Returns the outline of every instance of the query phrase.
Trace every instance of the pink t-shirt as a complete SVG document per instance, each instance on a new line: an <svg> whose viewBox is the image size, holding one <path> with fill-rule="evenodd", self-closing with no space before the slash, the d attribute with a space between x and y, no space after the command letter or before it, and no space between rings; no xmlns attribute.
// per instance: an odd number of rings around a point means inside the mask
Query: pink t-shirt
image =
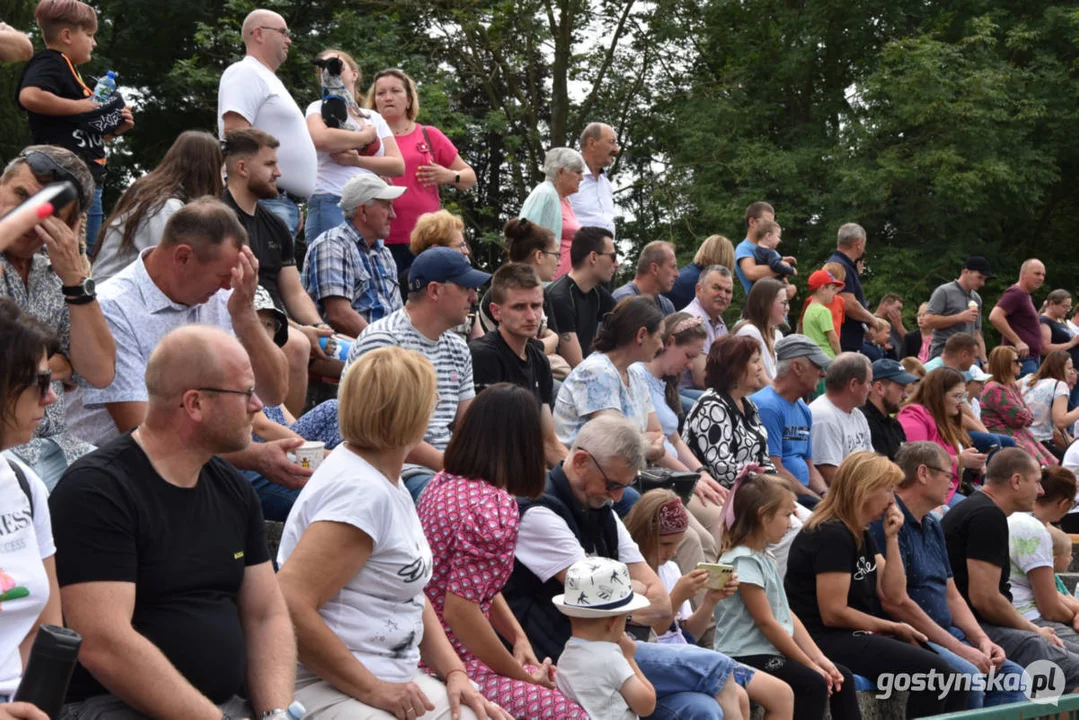
<svg viewBox="0 0 1079 720"><path fill-rule="evenodd" d="M392 220L389 237L385 239L385 244L409 244L411 233L420 215L440 210L439 186L426 187L418 180L417 173L419 167L430 163L432 159L447 169L457 158L458 152L453 143L439 130L432 126L425 126L430 142L430 147L418 122L413 132L403 136L397 136L396 140L405 164L404 176L392 178L393 185L407 187L408 191L392 202L396 218Z"/></svg>
<svg viewBox="0 0 1079 720"><path fill-rule="evenodd" d="M561 277L569 272L571 268L571 250L573 237L581 226L576 217L568 196L561 199L562 225L562 230L560 246L560 259L555 278Z"/></svg>

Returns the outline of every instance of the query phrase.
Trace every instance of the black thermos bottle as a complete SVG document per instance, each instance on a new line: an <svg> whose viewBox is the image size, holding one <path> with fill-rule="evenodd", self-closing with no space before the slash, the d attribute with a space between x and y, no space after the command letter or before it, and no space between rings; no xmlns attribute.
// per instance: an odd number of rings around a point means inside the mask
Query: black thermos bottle
<svg viewBox="0 0 1079 720"><path fill-rule="evenodd" d="M76 664L82 636L74 630L52 625L42 625L39 629L28 660L27 667L13 701L33 703L53 720L59 718L73 670Z"/></svg>

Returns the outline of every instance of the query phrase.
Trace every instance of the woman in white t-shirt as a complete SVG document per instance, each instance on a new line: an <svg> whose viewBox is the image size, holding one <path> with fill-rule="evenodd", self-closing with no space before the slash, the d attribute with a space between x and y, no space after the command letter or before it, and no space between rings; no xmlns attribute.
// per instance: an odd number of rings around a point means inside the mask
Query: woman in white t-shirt
<svg viewBox="0 0 1079 720"><path fill-rule="evenodd" d="M343 188L347 181L356 175L365 172L386 177L398 177L404 174L405 165L392 131L380 114L372 110L361 109L355 100L361 77L359 67L352 57L343 51L331 49L318 54L318 59L339 58L342 62L341 78L347 95L348 117L345 128L329 128L322 118L322 100L317 100L306 108L306 123L316 149L318 166L314 192L308 200L305 235L308 245L324 232L341 224L345 219L339 205ZM319 87L322 86L322 69L317 71Z"/></svg>
<svg viewBox="0 0 1079 720"><path fill-rule="evenodd" d="M432 555L410 495L399 475L406 456L421 442L437 399L433 365L420 354L392 346L367 353L349 368L342 381L339 396L340 433L344 441L323 461L298 497L285 526L278 555L281 568L278 579L296 629L299 663L295 697L307 708L307 717L383 718L385 712L398 717L448 719L455 711L468 720L481 710L497 720L511 717L475 689L423 590L432 575ZM418 669L421 660L437 677Z"/></svg>
<svg viewBox="0 0 1079 720"><path fill-rule="evenodd" d="M42 481L27 467L5 454L0 460L0 512L5 530L0 548L0 703L9 700L19 685L29 652L41 624L62 625L60 599L55 570L55 554L46 489ZM5 337L4 350L0 354L0 450L27 443L44 416L45 407L58 400L52 388L48 357L56 348L56 342L46 329L20 310L12 300L0 297L0 336ZM0 718L6 710L9 716L28 718L41 716L41 712L29 704L0 705Z"/></svg>
<svg viewBox="0 0 1079 720"><path fill-rule="evenodd" d="M1036 372L1019 380L1018 384L1024 401L1033 414L1034 420L1030 427L1031 434L1059 460L1063 458L1064 453L1070 444L1071 439L1068 433L1072 425L1079 421L1079 408L1068 412L1068 402L1075 371L1072 358L1067 352L1058 350L1048 354Z"/></svg>
<svg viewBox="0 0 1079 720"><path fill-rule="evenodd" d="M764 278L754 283L747 297L744 310L744 318L732 329L732 334L738 336L742 335L754 338L760 346L764 373L767 385L775 379L777 363L775 349L775 343L784 336L777 328L784 322L789 310L789 301L785 285L780 281L773 278Z"/></svg>

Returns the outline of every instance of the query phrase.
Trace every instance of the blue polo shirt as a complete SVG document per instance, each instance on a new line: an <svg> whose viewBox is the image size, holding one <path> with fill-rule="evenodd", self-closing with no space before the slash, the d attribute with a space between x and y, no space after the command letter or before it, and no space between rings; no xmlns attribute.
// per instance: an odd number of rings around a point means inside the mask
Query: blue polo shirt
<svg viewBox="0 0 1079 720"><path fill-rule="evenodd" d="M952 576L943 531L938 520L928 513L919 523L900 498L896 496L896 504L904 516L904 522L898 536L902 560L905 570L908 595L932 620L945 629L951 629L952 617L947 602L947 582ZM870 524L869 530L882 553L886 545L882 521L878 520Z"/></svg>
<svg viewBox="0 0 1079 720"><path fill-rule="evenodd" d="M754 258L754 252L757 247L746 238L736 246L735 253L735 272L743 287L747 295L753 283L748 280L743 271L740 264L741 260L747 258Z"/></svg>

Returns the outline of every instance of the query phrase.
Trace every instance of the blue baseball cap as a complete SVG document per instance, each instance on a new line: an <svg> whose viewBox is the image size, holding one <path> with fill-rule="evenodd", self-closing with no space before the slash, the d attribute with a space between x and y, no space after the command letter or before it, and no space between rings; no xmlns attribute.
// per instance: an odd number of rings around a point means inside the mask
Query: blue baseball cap
<svg viewBox="0 0 1079 720"><path fill-rule="evenodd" d="M906 371L898 361L891 359L882 359L872 362L873 380L889 380L904 385L915 382L919 379L912 374Z"/></svg>
<svg viewBox="0 0 1079 720"><path fill-rule="evenodd" d="M478 289L490 281L491 275L473 268L467 258L457 250L440 246L429 248L418 255L411 266L409 273L409 291L418 291L432 282L446 283L451 282L468 289Z"/></svg>

